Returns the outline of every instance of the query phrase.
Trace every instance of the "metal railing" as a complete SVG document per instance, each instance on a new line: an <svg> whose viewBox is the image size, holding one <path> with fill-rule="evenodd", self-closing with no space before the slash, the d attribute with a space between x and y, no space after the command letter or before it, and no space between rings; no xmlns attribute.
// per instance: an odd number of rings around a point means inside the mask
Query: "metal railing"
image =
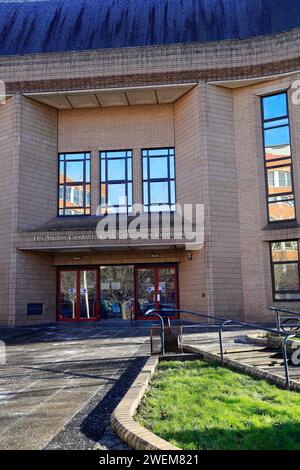
<svg viewBox="0 0 300 470"><path fill-rule="evenodd" d="M282 350L286 382L286 387L290 390L290 379L287 350L287 343L289 339L296 337L300 337L300 334L286 332L279 329L276 329L237 320L228 319L224 317L220 317L187 310L176 309L167 309L163 310L151 309L146 312L144 316L150 316L157 317L160 322L161 350L161 355L164 356L165 352L164 340L165 336L165 329L164 316L167 318L174 315L176 313L180 314L184 313L192 316L214 320L214 323L207 325L209 328L213 327L218 328L221 362L224 363L224 350L223 333L224 327L229 325L234 326L241 326L247 328L264 331L283 338Z"/></svg>
<svg viewBox="0 0 300 470"><path fill-rule="evenodd" d="M276 314L276 321L277 329L286 331L286 329L293 330L297 331L300 330L300 313L289 310L283 308L275 307L269 307L269 310L275 312Z"/></svg>

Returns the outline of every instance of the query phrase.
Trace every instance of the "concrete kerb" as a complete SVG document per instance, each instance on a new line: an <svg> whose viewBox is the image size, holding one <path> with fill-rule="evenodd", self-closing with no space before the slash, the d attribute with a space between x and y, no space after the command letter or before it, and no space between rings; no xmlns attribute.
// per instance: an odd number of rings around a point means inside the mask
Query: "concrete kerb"
<svg viewBox="0 0 300 470"><path fill-rule="evenodd" d="M180 450L179 448L160 438L143 427L136 422L133 417L146 390L150 380L154 373L159 361L158 356L151 356L130 388L123 399L116 408L112 414L110 423L112 429L122 441L127 443L129 447L138 450Z"/></svg>

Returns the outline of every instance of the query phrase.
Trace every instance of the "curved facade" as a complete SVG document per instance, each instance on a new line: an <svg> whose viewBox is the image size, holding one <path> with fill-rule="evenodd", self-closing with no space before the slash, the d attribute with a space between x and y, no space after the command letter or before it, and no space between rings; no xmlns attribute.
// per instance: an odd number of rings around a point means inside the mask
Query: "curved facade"
<svg viewBox="0 0 300 470"><path fill-rule="evenodd" d="M92 0L48 0L27 2L9 2L1 4L0 13L0 55L8 55L87 50L127 47L213 41L228 39L244 39L288 31L298 27L300 20L298 4L297 0L213 0L102 0L97 2Z"/></svg>
<svg viewBox="0 0 300 470"><path fill-rule="evenodd" d="M300 165L300 115L297 92L300 78L300 24L295 2L198 1L176 2L177 10L160 1L139 2L144 8L121 11L118 1L100 2L98 8L106 11L105 24L94 26L97 16L88 1L72 2L71 14L64 20L68 2L34 2L1 4L1 35L0 77L4 82L8 98L0 107L0 150L2 183L0 187L0 323L4 325L39 323L60 320L83 321L116 318L143 317L144 306L173 304L182 308L260 322L274 321L267 308L272 304L300 309L299 257ZM142 204L146 212L159 204L173 213L174 203L201 205L204 209L204 241L193 248L185 240L165 237L137 239L100 240L96 233L97 223L103 220L103 205L112 213L116 194L123 191L130 198L129 213L133 204ZM126 278L126 298L120 298L122 276Z"/></svg>

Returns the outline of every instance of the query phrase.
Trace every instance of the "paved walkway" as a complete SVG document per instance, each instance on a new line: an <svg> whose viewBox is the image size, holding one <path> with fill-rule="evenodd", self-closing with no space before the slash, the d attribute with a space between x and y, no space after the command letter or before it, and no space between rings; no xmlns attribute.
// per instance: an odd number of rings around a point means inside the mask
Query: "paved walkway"
<svg viewBox="0 0 300 470"><path fill-rule="evenodd" d="M7 364L0 367L0 449L127 449L110 430L109 421L112 412L124 395L144 364L150 352L149 343L149 323L135 324L133 328L121 323L102 323L97 324L65 325L59 324L41 327L21 328L12 330L0 329L0 338L6 342ZM226 351L243 361L255 363L258 351L246 344L236 343L236 339L246 334L246 330L236 331L224 332L224 346ZM183 342L210 351L218 351L218 334L214 331L197 330L186 328ZM269 364L269 352L257 359L260 367L278 367L277 371L281 370L282 364L277 362Z"/></svg>
<svg viewBox="0 0 300 470"><path fill-rule="evenodd" d="M16 330L0 330L0 338L6 342L7 364L0 367L0 449L66 449L125 448L109 430L109 419L113 410L127 390L145 361L145 355L149 354L148 335L148 327L122 327L103 323L89 326L61 325L49 326L41 328L20 328Z"/></svg>

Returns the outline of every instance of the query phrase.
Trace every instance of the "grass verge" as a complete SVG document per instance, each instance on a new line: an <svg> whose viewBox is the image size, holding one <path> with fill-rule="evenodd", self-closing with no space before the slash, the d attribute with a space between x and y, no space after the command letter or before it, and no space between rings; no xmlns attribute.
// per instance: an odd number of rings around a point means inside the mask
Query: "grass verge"
<svg viewBox="0 0 300 470"><path fill-rule="evenodd" d="M216 365L201 361L173 362L161 362L141 403L135 419L145 427L164 439L183 449L192 450L235 450L239 449L250 450L300 450L300 393L282 390L263 380L258 380Z"/></svg>

